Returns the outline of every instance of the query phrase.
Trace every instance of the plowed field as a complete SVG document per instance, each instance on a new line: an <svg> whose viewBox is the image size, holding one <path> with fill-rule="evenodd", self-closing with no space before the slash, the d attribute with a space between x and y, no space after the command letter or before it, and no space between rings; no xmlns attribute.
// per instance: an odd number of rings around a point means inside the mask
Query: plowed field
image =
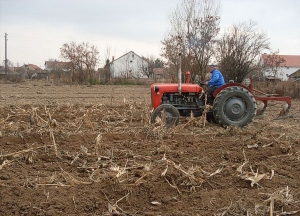
<svg viewBox="0 0 300 216"><path fill-rule="evenodd" d="M0 83L0 215L221 215L300 215L300 101L293 101L290 113L294 118L274 120L281 108L282 103L270 102L263 119L256 119L248 126L242 129L233 127L223 128L212 123L204 122L202 118L181 118L179 126L169 129L156 125L149 124L150 108L150 86L102 86L56 85L42 81L29 81L29 82L14 84Z"/></svg>

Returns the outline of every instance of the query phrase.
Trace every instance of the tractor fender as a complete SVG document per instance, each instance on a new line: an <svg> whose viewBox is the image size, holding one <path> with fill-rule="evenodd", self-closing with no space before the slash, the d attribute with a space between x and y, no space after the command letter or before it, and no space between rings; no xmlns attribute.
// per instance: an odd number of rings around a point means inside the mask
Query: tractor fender
<svg viewBox="0 0 300 216"><path fill-rule="evenodd" d="M215 99L219 92L220 92L224 89L228 87L236 86L241 87L246 89L250 92L252 92L249 87L246 86L242 84L238 83L228 83L224 85L215 90L213 94L213 95Z"/></svg>

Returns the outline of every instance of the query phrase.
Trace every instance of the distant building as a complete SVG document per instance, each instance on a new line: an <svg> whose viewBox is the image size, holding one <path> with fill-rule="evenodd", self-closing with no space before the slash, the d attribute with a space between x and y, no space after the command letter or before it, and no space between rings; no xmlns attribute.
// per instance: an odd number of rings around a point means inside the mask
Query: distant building
<svg viewBox="0 0 300 216"><path fill-rule="evenodd" d="M32 64L25 64L21 67L27 70L28 71L42 71L42 69L36 65Z"/></svg>
<svg viewBox="0 0 300 216"><path fill-rule="evenodd" d="M54 60L56 61L45 61L45 70L49 71L49 72L53 70L57 70L70 71L71 67L71 63L69 62L64 62L58 61Z"/></svg>
<svg viewBox="0 0 300 216"><path fill-rule="evenodd" d="M295 81L293 80L299 80L300 78L300 69L290 75L289 76L289 80Z"/></svg>
<svg viewBox="0 0 300 216"><path fill-rule="evenodd" d="M154 68L153 71L153 77L156 78L163 78L165 74L165 68Z"/></svg>
<svg viewBox="0 0 300 216"><path fill-rule="evenodd" d="M281 63L278 68L278 78L281 80L288 80L292 74L293 74L300 69L300 55L277 55L280 57L284 59L286 61L282 63ZM266 77L270 77L272 76L272 72L268 69L264 71L265 78ZM262 63L267 60L268 54L263 54L262 57Z"/></svg>
<svg viewBox="0 0 300 216"><path fill-rule="evenodd" d="M129 52L120 57L115 60L113 59L111 63L110 64L110 69L111 77L114 78L148 78L149 71L148 67L149 65L147 61L132 51Z"/></svg>

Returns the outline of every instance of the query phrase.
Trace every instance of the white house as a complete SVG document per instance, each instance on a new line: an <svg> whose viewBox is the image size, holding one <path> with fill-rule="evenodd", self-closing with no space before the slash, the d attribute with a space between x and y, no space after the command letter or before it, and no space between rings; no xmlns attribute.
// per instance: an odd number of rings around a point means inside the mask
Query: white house
<svg viewBox="0 0 300 216"><path fill-rule="evenodd" d="M300 69L290 75L289 78L292 82L293 81L298 80L296 81L300 82Z"/></svg>
<svg viewBox="0 0 300 216"><path fill-rule="evenodd" d="M294 73L300 69L300 55L278 55L279 57L284 59L286 61L282 63L281 63L279 67L278 68L278 78L284 81L289 79L290 75ZM267 69L268 70L264 71L265 76L272 76L272 75L271 71ZM263 54L262 57L262 61L267 58L268 54Z"/></svg>
<svg viewBox="0 0 300 216"><path fill-rule="evenodd" d="M110 62L110 67L111 77L114 78L147 78L148 70L148 62L144 59L132 51L129 52L120 57L115 60L113 59L111 63Z"/></svg>

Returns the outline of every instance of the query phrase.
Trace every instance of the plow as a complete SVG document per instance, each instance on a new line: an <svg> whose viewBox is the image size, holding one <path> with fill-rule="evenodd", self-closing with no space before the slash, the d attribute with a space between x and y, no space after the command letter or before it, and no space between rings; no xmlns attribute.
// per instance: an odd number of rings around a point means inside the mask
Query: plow
<svg viewBox="0 0 300 216"><path fill-rule="evenodd" d="M214 96L216 96L223 89L230 86L242 86L240 87L245 88L255 97L253 98L257 101L261 101L262 103L261 102L262 105L257 107L256 115L255 117L256 119L260 119L264 118L264 113L268 105L269 100L270 101L278 101L285 102L282 107L282 109L279 113L275 120L290 118L289 113L291 106L292 101L291 97L287 96L280 96L277 94L268 94L254 88L253 85L253 78L251 75L250 79L250 83L247 87L247 85L245 85L237 83L229 83L221 87L214 92Z"/></svg>
<svg viewBox="0 0 300 216"><path fill-rule="evenodd" d="M155 83L151 85L151 98L153 111L151 117L151 123L161 122L163 121L166 127L170 127L178 124L180 116L192 116L197 117L205 113L208 121L216 123L223 127L234 125L241 127L248 125L255 118L263 118L269 101L278 101L285 102L283 108L276 119L283 119L288 118L289 111L291 107L291 97L287 96L281 96L273 94L268 94L253 88L253 80L251 76L249 85L233 82L229 82L215 90L213 94L214 98L211 100L207 99L208 96L203 88L203 82L195 83L191 83L190 72L185 72L185 82L181 83L181 70L179 70L178 79L178 83ZM207 111L208 104L210 108L208 112ZM259 105L256 102L261 101Z"/></svg>
<svg viewBox="0 0 300 216"><path fill-rule="evenodd" d="M279 101L286 102L283 106L282 110L280 112L276 118L275 117L276 120L290 118L289 113L291 106L291 101L292 103L291 97L287 96L279 96L275 94L269 94L265 93L253 88L253 76L252 78L251 76L250 81L251 79L249 87L250 91L254 94L256 100L258 101L262 101L263 105L262 107L257 110L256 118L262 118L264 117L264 113L267 107L268 103L268 101Z"/></svg>

